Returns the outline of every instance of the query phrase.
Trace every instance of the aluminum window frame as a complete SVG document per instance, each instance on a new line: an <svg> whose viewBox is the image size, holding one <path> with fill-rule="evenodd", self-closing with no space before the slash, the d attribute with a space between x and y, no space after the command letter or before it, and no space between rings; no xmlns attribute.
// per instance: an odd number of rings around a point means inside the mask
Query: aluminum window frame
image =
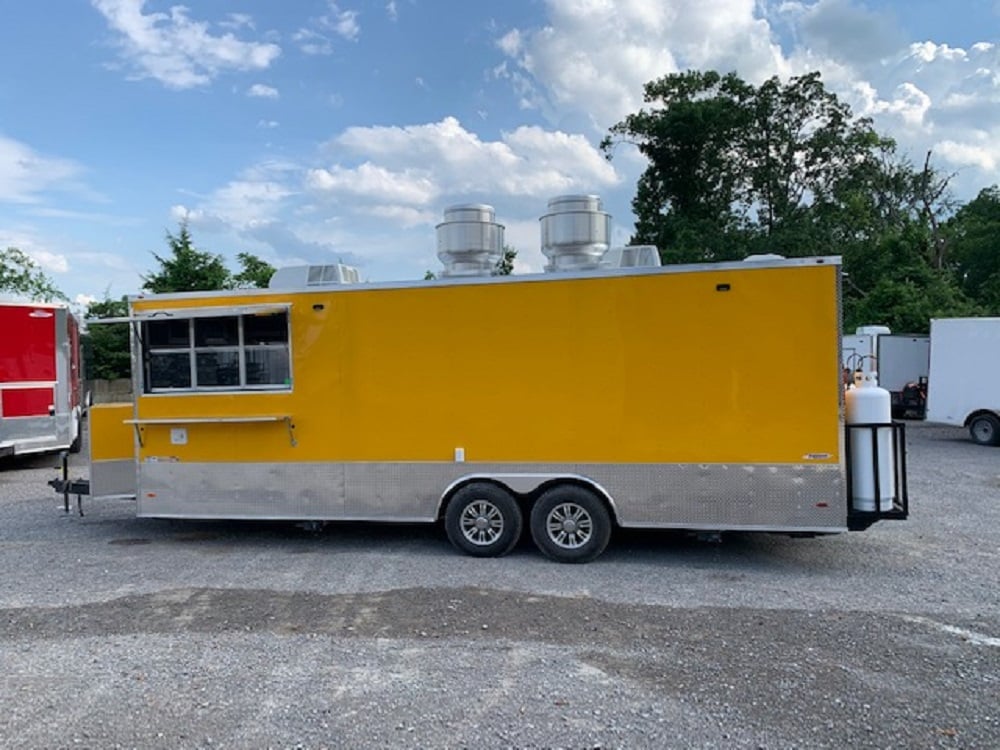
<svg viewBox="0 0 1000 750"><path fill-rule="evenodd" d="M243 307L160 310L135 316L132 320L135 325L142 376L141 393L148 395L161 395L203 393L260 393L289 392L293 389L292 328L290 305L259 305ZM198 377L198 354L236 353L239 383L216 385L200 385ZM247 365L248 361L247 352L283 352L286 363L285 380L279 383L248 383ZM172 355L183 354L188 358L188 385L178 386L154 385L151 370L152 359L158 355ZM236 318L237 343L206 346L196 346L196 326L199 319ZM265 344L248 344L245 335L245 320L259 315L281 315L284 319L284 339L280 342ZM148 324L167 320L187 322L187 344L183 346L165 346L153 348L148 343Z"/></svg>

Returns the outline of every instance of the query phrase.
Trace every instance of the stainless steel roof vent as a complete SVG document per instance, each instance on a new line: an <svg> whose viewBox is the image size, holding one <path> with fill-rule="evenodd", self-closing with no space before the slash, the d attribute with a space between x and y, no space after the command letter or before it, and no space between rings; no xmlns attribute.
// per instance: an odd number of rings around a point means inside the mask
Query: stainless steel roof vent
<svg viewBox="0 0 1000 750"><path fill-rule="evenodd" d="M494 208L484 204L462 204L445 208L444 221L437 225L437 255L445 267L442 276L466 276L489 275L502 255L504 242L504 226L496 223Z"/></svg>
<svg viewBox="0 0 1000 750"><path fill-rule="evenodd" d="M597 195L567 195L553 198L548 201L548 213L540 218L542 253L550 260L544 271L565 271L584 270L597 268L602 257L609 247L610 229L610 215L602 210L602 201Z"/></svg>

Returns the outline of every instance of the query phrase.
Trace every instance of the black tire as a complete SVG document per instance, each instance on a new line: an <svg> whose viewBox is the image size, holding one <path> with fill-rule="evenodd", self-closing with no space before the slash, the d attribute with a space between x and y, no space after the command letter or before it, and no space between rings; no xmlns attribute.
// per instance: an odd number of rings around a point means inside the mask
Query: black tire
<svg viewBox="0 0 1000 750"><path fill-rule="evenodd" d="M969 430L971 439L977 444L987 446L995 446L1000 445L1000 418L993 414L985 413L974 416L969 424Z"/></svg>
<svg viewBox="0 0 1000 750"><path fill-rule="evenodd" d="M568 484L556 486L544 492L532 508L530 523L532 537L539 550L549 558L562 563L584 563L594 560L603 552L609 543L612 527L611 518L605 505L595 493L583 487Z"/></svg>
<svg viewBox="0 0 1000 750"><path fill-rule="evenodd" d="M517 501L510 492L494 484L479 482L463 486L452 497L445 514L445 528L448 538L455 547L469 555L479 557L498 557L508 554L520 539L523 526L523 517Z"/></svg>

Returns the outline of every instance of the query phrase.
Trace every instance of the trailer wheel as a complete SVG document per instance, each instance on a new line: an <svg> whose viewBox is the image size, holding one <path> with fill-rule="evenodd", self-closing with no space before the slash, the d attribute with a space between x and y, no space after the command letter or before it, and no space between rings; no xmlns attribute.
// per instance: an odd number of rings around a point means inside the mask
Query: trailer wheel
<svg viewBox="0 0 1000 750"><path fill-rule="evenodd" d="M985 413L974 416L969 425L969 430L971 438L976 444L987 446L995 446L1000 445L1000 420L993 414Z"/></svg>
<svg viewBox="0 0 1000 750"><path fill-rule="evenodd" d="M494 484L481 482L466 485L458 490L449 502L445 516L445 527L448 538L454 546L467 554L478 557L500 557L510 552L519 540L523 526L523 517L517 501L508 491Z"/></svg>
<svg viewBox="0 0 1000 750"><path fill-rule="evenodd" d="M603 502L592 492L582 487L567 484L554 487L543 493L532 509L530 520L531 534L536 545L543 554L556 561L566 563L585 563L597 558L605 549L610 539L611 531L611 518Z"/></svg>

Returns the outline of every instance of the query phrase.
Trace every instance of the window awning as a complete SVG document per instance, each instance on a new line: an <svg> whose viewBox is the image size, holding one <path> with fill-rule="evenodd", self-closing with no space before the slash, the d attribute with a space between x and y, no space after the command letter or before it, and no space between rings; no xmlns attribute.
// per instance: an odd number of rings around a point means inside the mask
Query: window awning
<svg viewBox="0 0 1000 750"><path fill-rule="evenodd" d="M270 303L266 304L200 307L189 307L158 309L145 309L133 312L132 316L124 317L87 319L87 325L164 320L215 317L224 317L238 315L267 315L287 312L291 307L291 303Z"/></svg>

